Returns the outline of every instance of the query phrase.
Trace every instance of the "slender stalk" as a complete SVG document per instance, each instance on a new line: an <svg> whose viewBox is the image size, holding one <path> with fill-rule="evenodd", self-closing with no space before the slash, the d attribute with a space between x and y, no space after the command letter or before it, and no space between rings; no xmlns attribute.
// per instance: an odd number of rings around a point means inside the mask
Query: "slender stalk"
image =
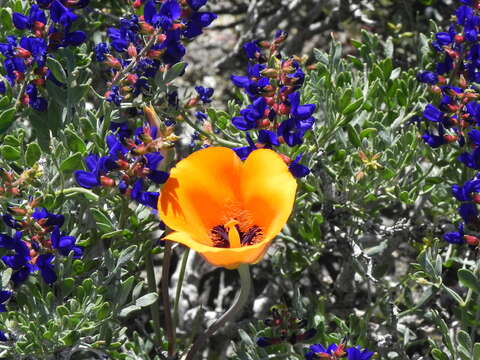
<svg viewBox="0 0 480 360"><path fill-rule="evenodd" d="M147 274L147 280L149 292L157 292L157 288L155 275L151 250L151 246L145 246L145 251L144 253L146 270ZM157 349L160 349L162 344L162 340L160 322L160 315L158 303L157 301L150 305L150 308L155 336L154 337L154 343Z"/></svg>
<svg viewBox="0 0 480 360"><path fill-rule="evenodd" d="M180 272L177 284L175 299L173 313L173 328L175 329L178 322L178 306L182 288L184 278L185 274L186 265L188 260L190 249L190 248L186 247L184 253L183 253L181 265Z"/></svg>
<svg viewBox="0 0 480 360"><path fill-rule="evenodd" d="M215 134L207 132L200 127L192 121L189 119L187 114L185 114L184 119L185 122L202 135L213 141L214 141L221 145L231 147L238 147L240 144L217 137Z"/></svg>
<svg viewBox="0 0 480 360"><path fill-rule="evenodd" d="M169 278L170 268L172 249L172 244L170 241L166 241L166 245L165 245L163 262L161 288L164 311L165 332L167 337L168 343L168 353L169 357L173 357L175 353L176 341L176 334L173 325L170 302L169 295Z"/></svg>
<svg viewBox="0 0 480 360"><path fill-rule="evenodd" d="M238 314L238 313L247 302L251 289L251 279L248 264L242 264L238 269L240 279L241 287L231 307L219 318L202 334L196 339L193 345L187 354L184 360L192 360L202 348L207 339L211 336L228 321Z"/></svg>

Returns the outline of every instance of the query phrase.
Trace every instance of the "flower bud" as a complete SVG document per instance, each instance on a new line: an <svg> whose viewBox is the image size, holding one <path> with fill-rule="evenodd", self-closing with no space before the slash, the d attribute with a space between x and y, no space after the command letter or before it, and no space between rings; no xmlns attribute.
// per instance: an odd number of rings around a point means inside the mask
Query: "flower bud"
<svg viewBox="0 0 480 360"><path fill-rule="evenodd" d="M114 179L110 178L106 176L100 176L100 182L102 186L107 187L113 187L115 186L115 182Z"/></svg>
<svg viewBox="0 0 480 360"><path fill-rule="evenodd" d="M477 237L470 235L464 235L464 238L467 243L468 244L472 246L477 246L479 243L479 239Z"/></svg>
<svg viewBox="0 0 480 360"><path fill-rule="evenodd" d="M137 51L136 46L132 43L130 43L128 47L127 52L130 57L132 57L132 58L137 56Z"/></svg>

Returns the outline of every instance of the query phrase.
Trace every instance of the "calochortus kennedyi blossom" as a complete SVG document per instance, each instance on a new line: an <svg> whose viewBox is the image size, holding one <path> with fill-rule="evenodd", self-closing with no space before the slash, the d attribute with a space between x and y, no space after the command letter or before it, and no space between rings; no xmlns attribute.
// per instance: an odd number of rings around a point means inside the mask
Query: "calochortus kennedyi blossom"
<svg viewBox="0 0 480 360"><path fill-rule="evenodd" d="M273 239L283 228L293 208L297 183L282 158L272 150L266 149L254 150L243 163L232 149L220 147L210 147L196 152L179 162L171 171L170 177L164 186L159 197L158 210L161 218L174 232L167 235L165 239L183 244L197 251L212 265L233 269L243 264L256 263L261 259Z"/></svg>

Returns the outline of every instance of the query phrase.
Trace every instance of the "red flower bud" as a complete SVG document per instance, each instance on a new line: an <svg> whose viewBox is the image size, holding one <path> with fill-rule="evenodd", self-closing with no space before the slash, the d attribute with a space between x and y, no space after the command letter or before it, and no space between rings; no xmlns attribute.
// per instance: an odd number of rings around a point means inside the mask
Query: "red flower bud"
<svg viewBox="0 0 480 360"><path fill-rule="evenodd" d="M451 143L456 141L459 138L455 135L444 135L443 138L447 143Z"/></svg>
<svg viewBox="0 0 480 360"><path fill-rule="evenodd" d="M278 113L282 115L288 115L290 112L290 106L289 106L284 103L280 104L280 105L278 109Z"/></svg>
<svg viewBox="0 0 480 360"><path fill-rule="evenodd" d="M31 52L21 47L17 47L16 50L16 55L19 57L23 58L27 58L31 57Z"/></svg>
<svg viewBox="0 0 480 360"><path fill-rule="evenodd" d="M465 240L469 245L476 246L479 244L479 239L477 237L470 235L464 235L464 238Z"/></svg>
<svg viewBox="0 0 480 360"><path fill-rule="evenodd" d="M106 176L100 176L100 182L102 186L107 187L113 187L115 186L115 182L114 179L110 178Z"/></svg>
<svg viewBox="0 0 480 360"><path fill-rule="evenodd" d="M131 74L131 73L127 75L127 80L131 85L132 83L132 85L136 83L138 79L138 75L134 74Z"/></svg>
<svg viewBox="0 0 480 360"><path fill-rule="evenodd" d="M106 55L106 59L104 62L106 65L116 69L121 69L121 64L119 60L113 56L109 54Z"/></svg>
<svg viewBox="0 0 480 360"><path fill-rule="evenodd" d="M134 44L132 43L130 43L128 47L127 52L130 57L132 57L132 58L137 56L137 50Z"/></svg>
<svg viewBox="0 0 480 360"><path fill-rule="evenodd" d="M147 34L152 34L155 30L155 28L151 25L145 22L141 21L139 23L142 33Z"/></svg>
<svg viewBox="0 0 480 360"><path fill-rule="evenodd" d="M464 42L465 39L463 35L458 34L456 35L455 35L454 39L456 43L460 43Z"/></svg>

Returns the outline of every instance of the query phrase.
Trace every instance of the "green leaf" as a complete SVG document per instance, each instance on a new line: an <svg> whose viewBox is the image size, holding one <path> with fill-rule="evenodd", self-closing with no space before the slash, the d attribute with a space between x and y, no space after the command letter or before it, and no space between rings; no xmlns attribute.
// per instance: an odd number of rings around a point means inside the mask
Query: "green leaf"
<svg viewBox="0 0 480 360"><path fill-rule="evenodd" d="M90 90L90 85L88 84L84 84L76 87L69 88L67 94L69 103L73 105L77 104L88 92L89 88Z"/></svg>
<svg viewBox="0 0 480 360"><path fill-rule="evenodd" d="M126 317L132 313L137 311L141 310L141 307L135 305L131 305L129 306L124 308L120 311L119 316L122 317Z"/></svg>
<svg viewBox="0 0 480 360"><path fill-rule="evenodd" d="M16 107L12 107L8 109L1 112L0 113L0 134L4 133L11 125L14 121L14 116L16 112Z"/></svg>
<svg viewBox="0 0 480 360"><path fill-rule="evenodd" d="M360 108L362 106L363 100L364 99L360 98L346 107L344 109L342 112L343 115L348 115L354 112Z"/></svg>
<svg viewBox="0 0 480 360"><path fill-rule="evenodd" d="M470 270L466 269L461 269L457 272L460 283L466 287L472 290L478 294L479 292L480 294L480 282Z"/></svg>
<svg viewBox="0 0 480 360"><path fill-rule="evenodd" d="M136 244L131 246L125 249L121 252L116 265L116 269L118 269L131 259L132 259L136 252L137 248Z"/></svg>
<svg viewBox="0 0 480 360"><path fill-rule="evenodd" d="M182 74L186 66L186 62L179 62L174 65L164 73L163 79L163 83L167 84L176 78L181 74Z"/></svg>
<svg viewBox="0 0 480 360"><path fill-rule="evenodd" d="M61 285L62 292L62 296L66 297L67 296L71 293L74 287L75 282L73 278L66 278L62 280Z"/></svg>
<svg viewBox="0 0 480 360"><path fill-rule="evenodd" d="M350 141L354 146L359 147L361 146L361 141L359 135L357 131L352 125L348 124L345 126L347 127L348 137Z"/></svg>
<svg viewBox="0 0 480 360"><path fill-rule="evenodd" d="M110 313L109 304L105 302L100 307L95 309L97 317L98 320L102 320L106 319L109 315Z"/></svg>
<svg viewBox="0 0 480 360"><path fill-rule="evenodd" d="M436 360L449 360L448 356L445 353L438 349L433 349L431 353L433 358Z"/></svg>
<svg viewBox="0 0 480 360"><path fill-rule="evenodd" d="M476 343L474 344L473 353L473 360L480 360L480 343Z"/></svg>
<svg viewBox="0 0 480 360"><path fill-rule="evenodd" d="M62 106L66 106L67 100L67 98L66 91L58 86L50 80L47 79L46 84L46 88L50 97L51 98L58 104ZM51 104L49 104L50 108Z"/></svg>
<svg viewBox="0 0 480 360"><path fill-rule="evenodd" d="M473 347L473 345L469 334L466 332L462 330L460 330L457 335L457 338L460 345L463 346L467 353L471 353L470 352Z"/></svg>
<svg viewBox="0 0 480 360"><path fill-rule="evenodd" d="M0 152L3 158L7 159L5 160L14 161L20 159L21 155L20 151L13 147L9 145L4 145L0 148Z"/></svg>
<svg viewBox="0 0 480 360"><path fill-rule="evenodd" d="M149 293L141 297L136 300L135 305L141 307L145 307L151 305L156 302L158 298L158 294L153 292L151 293Z"/></svg>
<svg viewBox="0 0 480 360"><path fill-rule="evenodd" d="M370 136L371 135L377 133L378 130L375 128L365 128L367 129L363 129L360 133L360 138L363 139Z"/></svg>
<svg viewBox="0 0 480 360"><path fill-rule="evenodd" d="M47 65L49 69L57 80L65 84L67 80L67 76L60 62L57 60L51 57L47 57L46 62Z"/></svg>
<svg viewBox="0 0 480 360"><path fill-rule="evenodd" d="M83 157L82 156L79 152L77 152L61 162L60 169L63 172L71 172L82 168Z"/></svg>
<svg viewBox="0 0 480 360"><path fill-rule="evenodd" d="M40 159L41 155L41 150L39 144L34 142L35 143L32 143L28 144L27 149L25 155L25 159L28 166L32 166Z"/></svg>
<svg viewBox="0 0 480 360"><path fill-rule="evenodd" d="M103 212L98 209L92 207L91 211L96 221L98 227L102 232L109 233L113 231L114 230L114 226L109 217L106 216Z"/></svg>

